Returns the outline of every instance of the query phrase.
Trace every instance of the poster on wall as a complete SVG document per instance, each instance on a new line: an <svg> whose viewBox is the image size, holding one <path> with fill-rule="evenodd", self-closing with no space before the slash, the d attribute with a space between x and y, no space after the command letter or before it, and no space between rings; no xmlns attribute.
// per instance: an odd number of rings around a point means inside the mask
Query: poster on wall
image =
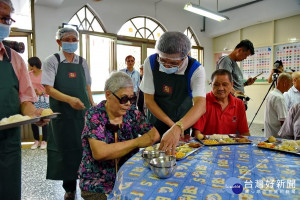
<svg viewBox="0 0 300 200"><path fill-rule="evenodd" d="M295 70L296 71L300 71L300 43L293 43L295 44L291 44L279 45L275 47L275 59L277 60L281 60L283 63L284 69L287 71Z"/></svg>
<svg viewBox="0 0 300 200"><path fill-rule="evenodd" d="M269 45L269 47L255 48L255 54L251 56L248 56L248 58L241 62L241 66L244 78L246 81L249 77L253 77L263 72L263 74L258 77L257 78L256 82L264 82L268 79L270 72L272 68L272 49Z"/></svg>

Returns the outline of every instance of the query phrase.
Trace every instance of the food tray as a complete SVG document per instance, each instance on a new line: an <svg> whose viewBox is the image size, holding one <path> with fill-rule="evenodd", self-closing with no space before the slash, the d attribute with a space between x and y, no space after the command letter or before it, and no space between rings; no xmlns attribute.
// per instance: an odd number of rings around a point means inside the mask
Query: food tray
<svg viewBox="0 0 300 200"><path fill-rule="evenodd" d="M295 148L299 151L298 152L292 151L290 151L282 150L274 148L270 148L262 146L260 146L257 144L255 145L259 148L270 150L271 150L284 153L288 153L300 156L300 149ZM273 144L276 145L281 144L281 141L277 141L273 143L269 143L269 144Z"/></svg>
<svg viewBox="0 0 300 200"><path fill-rule="evenodd" d="M252 144L252 141L248 139L250 141L244 142L237 142L237 141L233 143L226 143L210 144L205 144L204 141L206 140L200 140L200 141L203 145L210 146L216 146L231 145L239 145ZM230 139L235 139L233 140L237 139L246 138L244 137L239 135L233 134L229 134L231 135L228 135ZM223 139L215 139L213 140L218 142ZM209 139L209 136L206 135L205 137L208 139Z"/></svg>
<svg viewBox="0 0 300 200"><path fill-rule="evenodd" d="M0 125L0 130L3 130L12 128L23 125L28 124L36 123L37 122L41 120L41 118L39 117L34 117L36 118L32 118L30 119L17 122L3 125Z"/></svg>
<svg viewBox="0 0 300 200"><path fill-rule="evenodd" d="M204 145L201 144L201 146L196 148L190 147L190 148L194 150L191 151L186 153L184 157L180 158L176 158L177 161L185 159L187 157L197 151L201 149ZM186 144L188 144L187 142Z"/></svg>
<svg viewBox="0 0 300 200"><path fill-rule="evenodd" d="M54 114L43 116L41 116L41 119L51 119L55 118L62 113L52 113Z"/></svg>

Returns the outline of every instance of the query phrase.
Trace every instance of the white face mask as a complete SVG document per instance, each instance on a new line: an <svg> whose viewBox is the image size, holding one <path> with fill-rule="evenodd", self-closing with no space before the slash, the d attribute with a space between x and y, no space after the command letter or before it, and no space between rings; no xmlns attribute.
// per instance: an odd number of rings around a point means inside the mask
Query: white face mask
<svg viewBox="0 0 300 200"><path fill-rule="evenodd" d="M177 72L179 68L177 67L173 67L169 68L163 67L165 66L161 63L159 63L160 67L164 72L168 74L172 74Z"/></svg>
<svg viewBox="0 0 300 200"><path fill-rule="evenodd" d="M1 42L6 38L9 36L10 32L10 25L5 24L1 24L0 22L0 42Z"/></svg>

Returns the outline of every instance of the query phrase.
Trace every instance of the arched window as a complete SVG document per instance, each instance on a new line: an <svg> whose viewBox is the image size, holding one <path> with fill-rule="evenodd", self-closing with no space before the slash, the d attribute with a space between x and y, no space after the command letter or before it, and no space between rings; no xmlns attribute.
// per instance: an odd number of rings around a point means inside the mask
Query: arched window
<svg viewBox="0 0 300 200"><path fill-rule="evenodd" d="M153 19L149 17L143 16L138 16L128 20L121 28L117 34L119 35L148 39L153 40L157 40L166 30L160 23Z"/></svg>
<svg viewBox="0 0 300 200"><path fill-rule="evenodd" d="M134 68L139 71L140 65L144 63L145 58L154 53L155 53L154 46L155 42L167 29L159 23L159 22L152 18L145 16L137 16L130 19L124 23L118 32L117 57L117 70L119 70L127 67L124 60L125 60L126 56L131 55L135 56L135 63Z"/></svg>
<svg viewBox="0 0 300 200"><path fill-rule="evenodd" d="M204 56L203 58L203 47L201 47L196 35L195 36L194 32L191 27L188 27L184 32L185 36L186 34L187 36L190 40L192 45L191 56L192 57L196 59L197 59L202 65L204 61L203 60Z"/></svg>
<svg viewBox="0 0 300 200"><path fill-rule="evenodd" d="M185 36L186 34L187 36L191 41L192 46L200 46L195 34L194 33L191 27L188 27L184 32Z"/></svg>
<svg viewBox="0 0 300 200"><path fill-rule="evenodd" d="M78 49L75 53L79 54L87 60L90 70L92 81L91 89L93 93L93 97L95 102L99 103L104 97L103 93L105 81L109 76L111 69L113 69L113 61L114 59L112 51L116 37L110 36L106 36L104 33L106 32L104 27L100 20L88 5L85 5L73 15L71 19L67 24L77 25L79 29L80 39L80 54Z"/></svg>
<svg viewBox="0 0 300 200"><path fill-rule="evenodd" d="M86 5L76 12L69 22L69 24L72 24L77 25L80 30L92 31L97 32L106 32L102 23L101 22L92 10Z"/></svg>

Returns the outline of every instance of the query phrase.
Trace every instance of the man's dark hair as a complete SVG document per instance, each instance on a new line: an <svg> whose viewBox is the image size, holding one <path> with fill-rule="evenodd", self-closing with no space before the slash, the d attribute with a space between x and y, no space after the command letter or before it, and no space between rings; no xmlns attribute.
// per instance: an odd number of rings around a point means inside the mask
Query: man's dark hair
<svg viewBox="0 0 300 200"><path fill-rule="evenodd" d="M281 60L277 60L274 62L274 67L276 67L276 68L280 66L283 66L283 64ZM277 63L278 63L278 64ZM277 65L276 64L277 64Z"/></svg>
<svg viewBox="0 0 300 200"><path fill-rule="evenodd" d="M32 57L28 59L28 63L31 64L29 65L33 67L34 66L38 68L39 69L41 69L41 66L42 64L39 58L37 57Z"/></svg>
<svg viewBox="0 0 300 200"><path fill-rule="evenodd" d="M244 40L242 40L235 48L235 49L242 48L244 48L242 49L246 51L250 50L251 55L254 55L254 49L253 44L250 40L246 39Z"/></svg>
<svg viewBox="0 0 300 200"><path fill-rule="evenodd" d="M215 71L214 71L211 76L211 82L213 82L214 77L218 75L227 75L229 78L230 82L232 82L232 76L230 72L228 70L224 69L219 69Z"/></svg>

